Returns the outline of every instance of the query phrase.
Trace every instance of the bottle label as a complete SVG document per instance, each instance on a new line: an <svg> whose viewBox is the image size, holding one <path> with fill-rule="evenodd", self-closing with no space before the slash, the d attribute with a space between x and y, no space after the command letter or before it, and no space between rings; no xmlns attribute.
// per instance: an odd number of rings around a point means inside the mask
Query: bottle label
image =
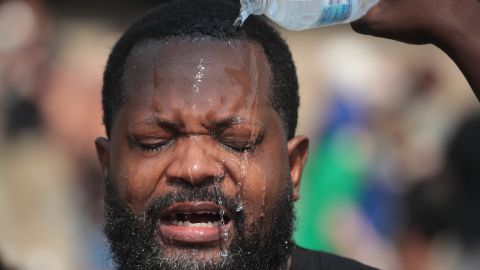
<svg viewBox="0 0 480 270"><path fill-rule="evenodd" d="M353 0L327 0L327 3L325 7L319 20L318 24L321 25L331 24L344 21L350 16L352 9L352 4Z"/></svg>

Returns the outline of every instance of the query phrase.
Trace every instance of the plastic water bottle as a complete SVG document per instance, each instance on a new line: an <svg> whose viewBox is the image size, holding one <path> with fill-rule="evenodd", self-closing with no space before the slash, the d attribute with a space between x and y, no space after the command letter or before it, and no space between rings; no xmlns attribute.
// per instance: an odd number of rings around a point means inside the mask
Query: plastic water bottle
<svg viewBox="0 0 480 270"><path fill-rule="evenodd" d="M342 23L346 23L351 22L360 18L380 0L240 0L241 8L239 17L235 23L238 26L242 24L250 14L259 15L264 14L273 21L286 28L292 30L301 30Z"/></svg>

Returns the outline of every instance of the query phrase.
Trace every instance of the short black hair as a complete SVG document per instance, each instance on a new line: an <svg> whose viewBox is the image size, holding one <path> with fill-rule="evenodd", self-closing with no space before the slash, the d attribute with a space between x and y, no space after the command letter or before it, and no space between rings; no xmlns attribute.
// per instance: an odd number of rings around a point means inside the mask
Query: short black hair
<svg viewBox="0 0 480 270"><path fill-rule="evenodd" d="M250 16L242 27L237 28L233 27L233 23L238 15L240 7L238 3L237 4L223 0L179 0L167 3L149 11L126 31L117 42L111 52L104 72L102 93L103 119L108 137L110 135L113 121L116 113L127 99L123 82L126 61L134 47L147 40L165 40L173 38L187 39L192 38L201 38L205 37L217 40L246 40L256 42L262 47L268 61L271 75L270 82L272 88L270 96L273 107L283 121L288 139L294 136L297 123L299 102L298 87L298 81L295 68L290 51L286 43L274 29L257 16Z"/></svg>

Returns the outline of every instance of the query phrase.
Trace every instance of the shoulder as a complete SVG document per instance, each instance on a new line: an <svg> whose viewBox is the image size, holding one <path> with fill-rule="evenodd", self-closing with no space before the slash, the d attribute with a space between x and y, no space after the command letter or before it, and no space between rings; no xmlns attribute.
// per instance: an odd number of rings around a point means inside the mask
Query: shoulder
<svg viewBox="0 0 480 270"><path fill-rule="evenodd" d="M322 270L374 270L375 268L370 267L353 260L335 255L319 251L315 251L302 248L297 246L294 251L292 257L292 270L307 270L311 269Z"/></svg>

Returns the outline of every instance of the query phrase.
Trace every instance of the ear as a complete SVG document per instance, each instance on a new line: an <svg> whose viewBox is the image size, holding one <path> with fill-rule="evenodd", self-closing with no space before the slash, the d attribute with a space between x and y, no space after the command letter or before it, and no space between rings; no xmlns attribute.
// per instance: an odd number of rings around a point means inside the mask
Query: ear
<svg viewBox="0 0 480 270"><path fill-rule="evenodd" d="M299 199L299 190L301 178L304 166L307 159L308 153L309 139L305 136L301 135L293 138L289 140L287 145L288 151L290 170L290 174L293 187L293 192L292 199L295 201Z"/></svg>
<svg viewBox="0 0 480 270"><path fill-rule="evenodd" d="M102 171L104 178L106 178L108 174L109 168L109 159L110 149L109 140L106 138L102 137L98 137L95 141L95 145L98 159L99 160Z"/></svg>

